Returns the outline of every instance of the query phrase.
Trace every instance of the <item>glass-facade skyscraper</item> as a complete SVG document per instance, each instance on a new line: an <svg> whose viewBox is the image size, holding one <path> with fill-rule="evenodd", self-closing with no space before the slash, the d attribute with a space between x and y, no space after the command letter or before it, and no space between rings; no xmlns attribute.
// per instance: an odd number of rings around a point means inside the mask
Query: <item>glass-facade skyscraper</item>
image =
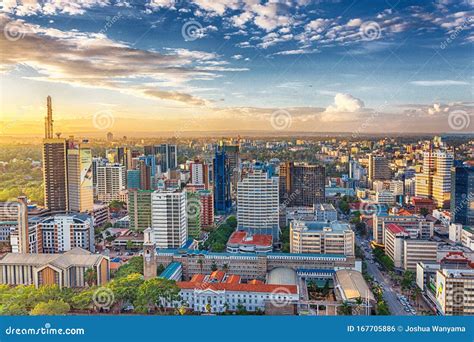
<svg viewBox="0 0 474 342"><path fill-rule="evenodd" d="M231 172L229 159L223 146L217 146L215 150L215 154L213 163L214 189L214 209L217 214L225 214L230 212L232 207L230 184L231 180L230 178Z"/></svg>
<svg viewBox="0 0 474 342"><path fill-rule="evenodd" d="M474 226L474 165L465 165L454 167L452 169L452 185L451 204L452 222L470 226Z"/></svg>

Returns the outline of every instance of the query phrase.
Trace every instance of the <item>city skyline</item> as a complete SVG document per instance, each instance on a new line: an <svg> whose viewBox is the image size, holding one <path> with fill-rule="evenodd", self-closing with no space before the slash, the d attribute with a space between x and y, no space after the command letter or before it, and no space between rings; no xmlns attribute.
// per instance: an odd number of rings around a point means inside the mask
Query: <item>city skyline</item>
<svg viewBox="0 0 474 342"><path fill-rule="evenodd" d="M468 133L473 131L472 72L473 11L472 2L436 1L432 3L413 2L409 4L329 2L290 1L286 3L263 3L224 1L111 1L91 0L58 5L55 1L33 1L23 4L5 0L1 16L2 76L1 135L42 135L46 96L52 95L56 133L98 136L110 132L132 135L166 132L176 135L188 132L222 132L255 131L284 135L294 132L403 133Z"/></svg>

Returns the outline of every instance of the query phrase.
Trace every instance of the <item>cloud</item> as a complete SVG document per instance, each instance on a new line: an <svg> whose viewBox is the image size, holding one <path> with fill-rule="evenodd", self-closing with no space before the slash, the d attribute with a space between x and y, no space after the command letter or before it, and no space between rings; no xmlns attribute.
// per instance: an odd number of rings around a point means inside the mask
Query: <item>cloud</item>
<svg viewBox="0 0 474 342"><path fill-rule="evenodd" d="M80 15L85 14L86 10L97 6L102 7L106 6L111 3L107 0L70 0L66 1L62 0L24 0L20 1L14 0L3 0L3 12L10 13L20 16L26 16L38 14L54 15L59 13L73 15Z"/></svg>
<svg viewBox="0 0 474 342"><path fill-rule="evenodd" d="M409 82L414 85L427 87L436 86L452 86L465 85L469 85L469 83L464 81L450 80L422 80L418 81L415 81Z"/></svg>
<svg viewBox="0 0 474 342"><path fill-rule="evenodd" d="M44 28L37 25L28 24L20 20L13 21L4 15L0 15L0 28L3 32L6 25L22 28L23 38L13 41L9 40L6 34L0 35L0 49L2 53L0 69L7 72L18 66L32 68L37 71L37 76L30 77L30 79L115 90L137 96L142 96L182 102L189 105L206 105L208 101L182 92L187 88L186 83L192 80L206 80L218 78L220 72L233 71L243 71L248 69L226 68L228 62L221 60L217 54L183 49L166 49L162 52L136 49L126 44L111 40L102 34L86 33L75 31L66 32L55 29Z"/></svg>
<svg viewBox="0 0 474 342"><path fill-rule="evenodd" d="M365 106L363 101L357 98L356 98L349 94L337 93L334 98L334 104L327 107L325 112L331 113L338 112L345 112L352 113L357 112L364 108Z"/></svg>

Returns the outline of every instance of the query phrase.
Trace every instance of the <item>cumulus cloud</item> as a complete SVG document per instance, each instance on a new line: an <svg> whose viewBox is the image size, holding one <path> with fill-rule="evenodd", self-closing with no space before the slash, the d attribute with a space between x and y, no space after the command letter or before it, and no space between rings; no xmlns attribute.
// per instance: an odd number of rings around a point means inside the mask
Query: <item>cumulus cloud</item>
<svg viewBox="0 0 474 342"><path fill-rule="evenodd" d="M365 106L363 101L349 94L339 93L335 95L334 104L327 107L325 112L331 113L338 112L346 112L350 113L357 112L363 109Z"/></svg>

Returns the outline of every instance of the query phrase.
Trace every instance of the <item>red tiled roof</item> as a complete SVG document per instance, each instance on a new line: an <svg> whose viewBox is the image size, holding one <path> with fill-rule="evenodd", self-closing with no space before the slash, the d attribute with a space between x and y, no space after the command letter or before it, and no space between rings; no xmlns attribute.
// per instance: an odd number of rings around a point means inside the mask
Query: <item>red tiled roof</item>
<svg viewBox="0 0 474 342"><path fill-rule="evenodd" d="M390 223L391 224L387 224L386 227L388 229L394 234L401 233L406 233L406 230L402 227L396 224Z"/></svg>
<svg viewBox="0 0 474 342"><path fill-rule="evenodd" d="M226 280L225 282L228 283L236 284L240 283L241 279L242 278L238 275L229 275Z"/></svg>
<svg viewBox="0 0 474 342"><path fill-rule="evenodd" d="M220 282L222 281L225 276L225 272L221 271L213 271L210 276L210 279Z"/></svg>
<svg viewBox="0 0 474 342"><path fill-rule="evenodd" d="M231 236L228 241L229 244L243 244L247 245L266 246L271 246L273 241L272 240L272 236L270 235L256 234L251 236L247 238L247 232L243 231L235 231Z"/></svg>
<svg viewBox="0 0 474 342"><path fill-rule="evenodd" d="M402 208L398 210L397 215L402 216L412 216L413 214L414 213L409 211L406 209Z"/></svg>
<svg viewBox="0 0 474 342"><path fill-rule="evenodd" d="M206 275L201 274L197 274L195 275L191 278L191 282L202 282L204 280L205 276Z"/></svg>
<svg viewBox="0 0 474 342"><path fill-rule="evenodd" d="M178 282L176 283L180 289L199 289L203 290L208 289L215 291L223 291L246 292L260 292L288 294L297 294L297 285L285 285L263 284L246 284L238 283L240 284L228 283L210 283L194 282L188 281L190 282Z"/></svg>

